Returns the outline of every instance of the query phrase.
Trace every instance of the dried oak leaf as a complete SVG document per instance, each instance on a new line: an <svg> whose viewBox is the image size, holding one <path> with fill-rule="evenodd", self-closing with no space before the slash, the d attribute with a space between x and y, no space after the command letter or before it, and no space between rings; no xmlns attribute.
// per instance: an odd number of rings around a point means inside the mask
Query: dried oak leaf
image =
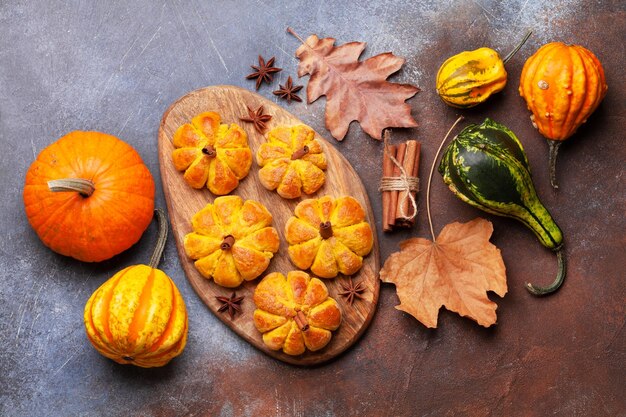
<svg viewBox="0 0 626 417"><path fill-rule="evenodd" d="M472 319L484 327L488 327L496 323L496 304L488 299L486 292L491 290L503 298L507 291L505 268L499 249L489 242L493 229L492 222L478 218L466 223L452 223L445 226L435 242L422 238L411 238L400 243L401 251L393 254L386 261L380 275L381 281L394 283L401 303L396 308L410 314L427 327L436 329L439 309L443 305L449 310Z"/></svg>
<svg viewBox="0 0 626 417"><path fill-rule="evenodd" d="M392 83L385 80L392 74L398 71L405 62L404 58L398 57L390 53L383 53L362 61L357 60L367 45L363 42L352 42L335 47L335 38L319 39L316 35L312 35L296 50L296 56L300 61L298 68L298 76L311 75L307 87L307 99L310 104L323 95L327 97L325 117L326 126L334 138L341 141L345 136L352 121L357 120L365 132L375 139L381 140L383 128L392 127L414 127L418 124L411 115L411 108L405 101L417 93L420 88L407 84Z"/></svg>

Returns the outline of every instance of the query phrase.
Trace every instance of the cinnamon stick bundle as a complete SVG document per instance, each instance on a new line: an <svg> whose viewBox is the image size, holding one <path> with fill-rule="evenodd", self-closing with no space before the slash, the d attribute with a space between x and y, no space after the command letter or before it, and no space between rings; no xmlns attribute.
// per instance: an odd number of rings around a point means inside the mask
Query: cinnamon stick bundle
<svg viewBox="0 0 626 417"><path fill-rule="evenodd" d="M387 145L383 158L383 180L381 184L383 211L383 231L390 231L396 228L403 228L410 227L415 223L416 213L416 201L421 144L413 139L399 145Z"/></svg>

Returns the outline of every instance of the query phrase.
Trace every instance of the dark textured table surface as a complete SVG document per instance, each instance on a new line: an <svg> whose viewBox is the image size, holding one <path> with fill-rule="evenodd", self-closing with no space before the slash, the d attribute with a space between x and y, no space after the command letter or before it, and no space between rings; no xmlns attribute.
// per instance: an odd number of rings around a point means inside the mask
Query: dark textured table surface
<svg viewBox="0 0 626 417"><path fill-rule="evenodd" d="M346 2L268 1L214 2L200 1L0 1L0 324L0 416L142 415L301 416L366 415L419 416L626 416L625 319L625 204L624 167L626 6L621 1L415 1L397 2L378 0L359 5ZM540 300L523 289L524 282L550 283L556 267L554 256L542 247L532 233L516 222L483 214L457 200L435 175L432 202L436 231L448 222L486 216L494 223L493 242L500 248L507 267L509 291L498 303L498 324L488 330L454 314L442 310L437 330L428 330L411 317L393 308L399 303L393 286L383 284L377 313L363 339L335 361L313 368L298 368L273 360L246 343L213 316L192 290L183 273L171 239L161 267L178 285L188 306L190 331L186 351L164 368L147 370L116 364L98 354L87 341L82 320L84 304L94 290L122 267L148 261L155 233L153 225L135 247L109 261L90 265L59 256L44 247L26 221L21 194L26 169L43 148L71 130L98 130L117 135L137 149L157 180L157 205L164 206L156 149L157 131L162 114L173 101L193 89L213 84L233 84L253 89L253 82L244 79L258 55L274 56L283 69L271 87L263 86L259 93L275 100L271 91L289 75L295 76L298 41L284 32L291 25L302 35L333 36L341 43L356 40L369 42L364 57L388 51L406 57L406 65L392 80L417 84L424 90L409 101L420 128L394 131L396 140L414 137L423 142L422 178L426 178L437 145L459 112L439 101L433 87L437 67L451 54L486 45L506 53L530 27L535 33L508 66L510 85L485 105L463 113L469 122L481 122L487 115L509 126L521 138L529 157L539 195L565 233L569 269L567 281L558 294ZM604 102L577 134L562 147L559 162L560 191L549 188L546 165L547 145L531 125L517 87L523 61L542 44L555 40L582 44L595 52L605 67L609 91ZM381 175L382 144L365 136L355 123L343 143L333 143L349 159L365 183L377 217L382 211L376 185ZM324 135L324 101L291 105L286 108ZM382 261L409 235L429 236L424 209L413 231L380 236Z"/></svg>

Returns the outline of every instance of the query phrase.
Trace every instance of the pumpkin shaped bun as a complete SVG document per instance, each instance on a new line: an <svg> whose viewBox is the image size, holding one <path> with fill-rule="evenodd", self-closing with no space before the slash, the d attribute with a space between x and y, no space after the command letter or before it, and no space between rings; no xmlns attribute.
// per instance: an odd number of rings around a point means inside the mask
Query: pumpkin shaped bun
<svg viewBox="0 0 626 417"><path fill-rule="evenodd" d="M211 192L216 195L224 195L229 193L237 187L240 180L247 176L252 162L252 154L248 144L247 134L241 127L234 123L230 125L220 123L220 115L214 112L206 112L193 117L192 122L180 126L174 134L173 144L176 148L172 155L175 168L180 171L184 171L184 179L193 188L200 189L206 185Z"/></svg>
<svg viewBox="0 0 626 417"><path fill-rule="evenodd" d="M251 200L243 201L239 196L226 196L216 198L213 204L208 204L193 216L191 220L193 231L185 236L184 243L185 252L190 258L195 260L195 267L205 278L211 278L220 286L233 288L238 286L245 280L254 280L266 270L273 255L278 251L280 242L277 231L271 226L272 216L262 203Z"/></svg>
<svg viewBox="0 0 626 417"><path fill-rule="evenodd" d="M334 299L329 297L328 290L322 281L316 278L311 278L307 273L300 271L291 271L286 276L277 272L269 274L259 283L255 290L253 298L256 308L253 317L256 328L261 332L264 343L272 350L280 350L289 355L300 355L307 349L314 352L323 348L330 342L332 336L331 331L335 330L341 325L342 315L337 303Z"/></svg>
<svg viewBox="0 0 626 417"><path fill-rule="evenodd" d="M261 184L269 190L276 190L281 197L288 199L298 198L303 194L313 194L325 183L325 175L323 171L328 165L320 143L316 140L314 131L304 124L291 127L281 126L271 130L267 135L268 142L262 144L256 154L257 162L261 167L259 174Z"/></svg>
<svg viewBox="0 0 626 417"><path fill-rule="evenodd" d="M295 216L288 219L285 228L286 238L289 244L288 253L290 258L294 265L303 270L310 269L316 275L323 278L334 278L340 273L346 275L354 275L362 266L363 257L369 254L373 246L373 235L370 225L365 220L365 212L357 200L350 196L346 196L335 199L325 196L319 199L310 199L304 200L297 205L294 212Z"/></svg>
<svg viewBox="0 0 626 417"><path fill-rule="evenodd" d="M155 186L151 174L139 155L130 145L111 135L99 132L74 131L64 136L44 149L27 170L23 194L23 199L28 220L44 244L55 252L86 262L99 262L110 258L126 250L138 241L153 217Z"/></svg>

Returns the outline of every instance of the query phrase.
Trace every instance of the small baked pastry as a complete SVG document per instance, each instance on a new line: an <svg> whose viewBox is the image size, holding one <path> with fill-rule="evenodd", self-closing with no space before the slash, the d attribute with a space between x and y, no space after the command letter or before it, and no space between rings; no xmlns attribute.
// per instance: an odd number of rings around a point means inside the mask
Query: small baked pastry
<svg viewBox="0 0 626 417"><path fill-rule="evenodd" d="M289 355L301 355L305 350L316 351L322 349L329 343L332 337L331 331L336 330L340 325L343 317L336 301L330 297L327 289L323 282L316 278L310 278L307 273L300 271L291 271L286 276L277 272L269 274L259 283L255 290L253 299L257 308L254 313L253 317L256 328L263 334L263 341L271 350L280 350Z"/></svg>
<svg viewBox="0 0 626 417"><path fill-rule="evenodd" d="M276 190L281 197L288 199L300 197L302 193L309 194L315 193L325 182L325 175L323 171L327 166L326 158L323 152L322 145L316 140L314 131L304 124L291 127L282 126L272 129L267 136L267 142L262 144L257 152L256 157L258 163L261 167L259 174L261 184L269 190Z"/></svg>
<svg viewBox="0 0 626 417"><path fill-rule="evenodd" d="M357 200L350 196L346 196L335 199L325 196L319 199L309 199L301 201L295 208L294 217L289 218L285 226L285 235L289 244L288 253L290 258L294 265L303 270L310 269L316 276L324 278L334 278L340 273L346 275L355 274L362 266L363 257L371 251L373 244L373 235L370 225L365 220L365 212Z"/></svg>
<svg viewBox="0 0 626 417"><path fill-rule="evenodd" d="M174 134L173 144L176 148L172 155L175 168L180 171L185 171L184 176L185 181L192 187L198 189L206 185L211 192L216 195L224 195L230 193L249 172L252 161L252 154L248 144L247 134L241 127L234 123L230 125L220 123L220 115L214 112L205 112L194 117L191 122L180 126Z"/></svg>
<svg viewBox="0 0 626 417"><path fill-rule="evenodd" d="M204 277L213 279L217 285L231 288L239 286L244 280L254 280L266 270L274 253L278 251L280 242L277 230L271 227L272 215L261 203L251 200L243 201L239 196L226 196L216 198L213 204L208 204L193 216L191 220L193 231L184 237L184 248L187 256L195 260L195 267Z"/></svg>

